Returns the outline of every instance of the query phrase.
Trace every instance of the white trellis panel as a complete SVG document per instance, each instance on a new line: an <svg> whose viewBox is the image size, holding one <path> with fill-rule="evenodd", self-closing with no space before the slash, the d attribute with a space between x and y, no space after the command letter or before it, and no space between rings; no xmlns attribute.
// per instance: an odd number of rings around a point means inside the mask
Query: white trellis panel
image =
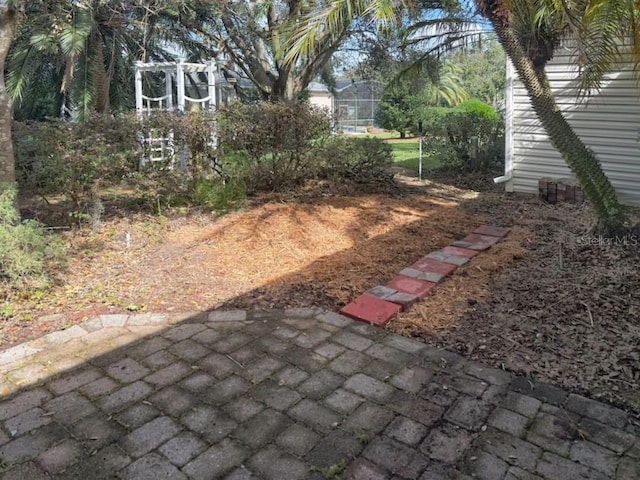
<svg viewBox="0 0 640 480"><path fill-rule="evenodd" d="M216 110L215 62L211 61L203 64L180 62L149 63L135 62L135 78L136 110L139 118L141 119L156 112L170 112L176 110L181 112L199 109ZM144 147L144 152L141 161L141 167L150 162L159 162L172 168L176 156L176 152L172 131L166 136L161 136L158 131L152 130L145 135L141 133L141 141ZM164 73L165 89L165 95L157 97L145 95L143 76L145 72ZM206 81L206 95L201 98L193 98L187 94L186 75L205 73ZM215 148L216 138L212 129L211 142ZM174 105L174 96L175 95L176 105Z"/></svg>

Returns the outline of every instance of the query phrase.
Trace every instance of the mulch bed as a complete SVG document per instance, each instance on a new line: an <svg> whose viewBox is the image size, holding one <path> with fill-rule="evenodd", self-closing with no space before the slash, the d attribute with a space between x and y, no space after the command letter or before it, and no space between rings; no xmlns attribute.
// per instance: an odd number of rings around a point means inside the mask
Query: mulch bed
<svg viewBox="0 0 640 480"><path fill-rule="evenodd" d="M207 213L152 215L113 212L97 231L77 228L63 234L69 250L66 268L58 272L54 287L31 296L9 295L8 300L15 312L0 325L0 349L79 322L96 314L133 311L187 311L220 308L277 308L314 305L336 310L372 286L386 283L402 268L484 223L512 227L509 237L478 257L437 288L430 298L392 321L388 327L403 334L422 337L430 344L456 351L470 358L605 399L640 413L640 247L630 238L627 245L601 245L588 235L590 221L586 207L578 205L545 206L531 196L504 195L485 175L469 177L442 178L422 184L410 178L380 191L347 192L321 184L295 194L257 199L243 211L219 218Z"/></svg>

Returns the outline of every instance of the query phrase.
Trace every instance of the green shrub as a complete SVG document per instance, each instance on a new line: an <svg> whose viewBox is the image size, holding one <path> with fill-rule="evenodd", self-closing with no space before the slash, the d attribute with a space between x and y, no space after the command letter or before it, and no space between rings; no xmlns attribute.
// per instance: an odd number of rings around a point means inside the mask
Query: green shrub
<svg viewBox="0 0 640 480"><path fill-rule="evenodd" d="M248 191L280 190L298 185L304 181L317 175L318 168L311 151L325 142L330 134L331 128L330 117L326 111L303 102L287 103L261 103L245 104L236 103L221 110L218 119L218 134L224 146L234 152L234 167L240 179L246 186Z"/></svg>
<svg viewBox="0 0 640 480"><path fill-rule="evenodd" d="M359 182L370 182L387 181L391 179L393 175L390 171L393 161L392 147L380 139L374 138L367 138L336 136L328 141L325 145L319 147L317 153L321 166L320 175L334 180L343 180Z"/></svg>
<svg viewBox="0 0 640 480"><path fill-rule="evenodd" d="M62 250L61 245L52 237L48 236L40 224L30 220L20 222L18 213L15 208L15 189L0 185L0 279L3 284L15 289L32 289L43 288L49 284L49 279L46 273L46 265L48 261L60 257Z"/></svg>
<svg viewBox="0 0 640 480"><path fill-rule="evenodd" d="M246 196L245 188L239 181L232 179L224 181L220 179L195 179L191 189L191 199L192 203L198 206L210 208L212 210L222 213L236 209L245 200Z"/></svg>
<svg viewBox="0 0 640 480"><path fill-rule="evenodd" d="M490 169L495 163L504 161L504 123L502 119L492 107L476 99L470 99L454 108L430 108L425 111L424 116L425 130L428 134L427 145L445 153L447 149L442 146L441 140L448 142L449 155L444 155L440 160L446 165L464 170L477 171Z"/></svg>
<svg viewBox="0 0 640 480"><path fill-rule="evenodd" d="M83 123L73 124L61 121L50 121L25 124L17 123L14 130L17 181L21 189L25 192L42 196L63 195L72 200L78 212L84 211L98 187L108 186L119 182L130 172L136 168L139 161L139 151L137 137L137 124L134 116L128 115L114 117L102 116L93 118Z"/></svg>

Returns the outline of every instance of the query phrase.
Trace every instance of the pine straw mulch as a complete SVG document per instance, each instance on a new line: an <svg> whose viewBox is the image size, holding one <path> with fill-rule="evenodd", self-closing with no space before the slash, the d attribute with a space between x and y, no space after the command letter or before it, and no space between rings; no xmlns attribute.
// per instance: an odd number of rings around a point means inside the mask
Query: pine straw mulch
<svg viewBox="0 0 640 480"><path fill-rule="evenodd" d="M0 349L73 324L99 313L137 311L196 311L217 308L279 308L314 305L335 310L372 286L385 283L404 267L485 223L513 227L507 239L480 255L437 288L433 296L391 322L388 328L404 334L423 337L428 343L456 351L468 357L612 401L640 412L640 290L639 249L637 245L587 245L589 220L585 207L567 205L555 207L541 204L533 197L506 196L477 177L445 179L423 185L410 178L377 192L347 192L322 184L296 194L255 199L242 211L218 218L204 213L158 217L114 211L96 232L75 229L62 235L69 248L66 267L58 273L55 287L25 298L11 297L14 314L0 325ZM464 188L465 183L479 187L476 191Z"/></svg>

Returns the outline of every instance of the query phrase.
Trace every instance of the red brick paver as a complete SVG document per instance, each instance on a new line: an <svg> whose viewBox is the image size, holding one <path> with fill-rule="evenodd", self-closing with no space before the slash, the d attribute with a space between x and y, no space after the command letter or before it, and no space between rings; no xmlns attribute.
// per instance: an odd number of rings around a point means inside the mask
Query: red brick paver
<svg viewBox="0 0 640 480"><path fill-rule="evenodd" d="M447 246L442 249L442 252L452 255L463 256L463 257L472 258L479 254L479 251L470 249L453 246Z"/></svg>
<svg viewBox="0 0 640 480"><path fill-rule="evenodd" d="M509 228L498 227L487 225L482 225L472 232L476 234L496 237L503 238L507 236L510 230Z"/></svg>
<svg viewBox="0 0 640 480"><path fill-rule="evenodd" d="M386 286L405 293L411 294L419 297L423 297L429 293L436 285L435 283L407 277L402 275L398 275L388 282Z"/></svg>
<svg viewBox="0 0 640 480"><path fill-rule="evenodd" d="M383 327L394 315L400 311L402 307L400 305L382 300L376 297L365 294L363 294L347 305L340 310L342 314L355 319Z"/></svg>

